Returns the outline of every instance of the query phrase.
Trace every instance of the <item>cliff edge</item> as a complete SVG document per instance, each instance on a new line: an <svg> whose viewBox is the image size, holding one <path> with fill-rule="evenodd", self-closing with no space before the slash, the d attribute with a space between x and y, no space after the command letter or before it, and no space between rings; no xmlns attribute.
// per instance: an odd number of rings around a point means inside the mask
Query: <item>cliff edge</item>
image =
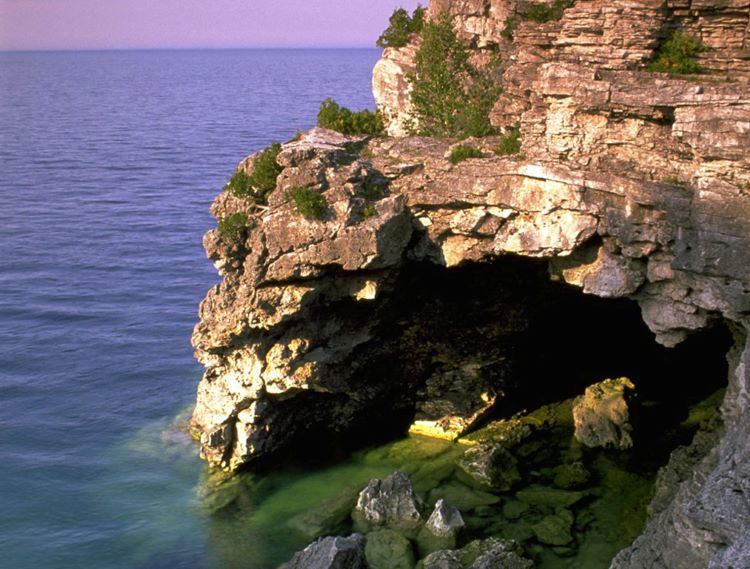
<svg viewBox="0 0 750 569"><path fill-rule="evenodd" d="M386 49L374 72L373 87L390 136L382 138L348 136L317 128L282 146L277 158L280 173L263 209L225 191L216 198L211 212L219 221L241 213L247 221L233 234L212 229L203 244L224 279L204 299L192 342L205 369L192 422L200 438L203 456L212 464L231 469L271 455L310 434L368 431L379 416L392 417L395 425L409 425L418 409L428 408L432 385L482 385L481 392L512 397L512 338L524 327L523 311L492 311L505 292L484 290L477 309L457 314L436 300L423 298L441 275L461 267L489 267L510 256L543 262L550 278L599 297L632 299L658 342L670 347L721 320L734 336L721 424L697 437L692 447L674 453L645 533L613 561L612 568L750 568L750 131L750 1L576 1L565 5L558 17L542 23L528 19L528 3L510 0L432 0L428 18L447 14L455 32L476 60L497 59L503 88L489 116L498 134L467 141L479 154L455 164L451 162L452 141L407 135L412 75L420 40L416 35L405 47ZM707 46L697 57L703 73L674 75L645 69L672 28L686 31ZM324 197L324 209L316 219L299 215L287 191L299 187L313 188ZM502 137L517 128L520 151L504 156L493 152ZM257 154L242 161L240 169L251 173Z"/></svg>

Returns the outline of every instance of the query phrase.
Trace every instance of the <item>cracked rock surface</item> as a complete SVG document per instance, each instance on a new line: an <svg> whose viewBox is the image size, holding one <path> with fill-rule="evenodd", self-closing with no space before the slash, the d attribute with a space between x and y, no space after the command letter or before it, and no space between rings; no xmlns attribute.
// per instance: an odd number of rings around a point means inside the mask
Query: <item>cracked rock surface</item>
<svg viewBox="0 0 750 569"><path fill-rule="evenodd" d="M750 343L750 112L749 3L745 1L649 0L645 2L577 0L561 19L541 24L519 19L510 42L502 33L506 19L520 12L515 0L432 0L429 14L449 11L455 28L477 58L496 51L502 61L504 90L490 117L498 128L520 125L522 153L501 158L492 153L497 137L467 141L484 151L484 156L451 165L448 141L406 136L401 121L410 108L407 76L418 44L386 50L374 76L375 94L393 137L368 140L316 128L284 146L278 160L283 169L263 210L224 191L210 210L219 220L239 211L249 215L241 240L231 240L212 229L203 244L223 278L203 300L192 342L205 369L192 421L205 458L212 464L231 469L274 454L304 434L342 432L372 424L373 417L412 417L430 376L434 385L492 362L511 362L500 342L481 344L466 330L440 336L439 374L433 369L435 353L422 349L439 333L427 313L405 323L393 301L407 283L418 291L417 281L404 279L415 262L449 269L516 256L548 261L550 277L602 298L632 298L658 342L670 347L720 319L728 323L735 336L722 421L710 438L672 456L670 486L641 538L613 562L617 568L727 567L747 565L750 499L747 426L750 422ZM667 28L680 26L712 48L698 57L707 74L677 77L642 70ZM327 208L321 220L305 220L285 198L286 189L306 184L323 195ZM503 337L523 328L523 318L509 314L501 328L482 328L483 337ZM451 403L448 416L459 411L467 422L480 410ZM458 359L450 347L474 346L478 352ZM509 363L492 367L500 376L513 370ZM423 410L435 409L438 396L422 403ZM251 171L252 155L239 165Z"/></svg>

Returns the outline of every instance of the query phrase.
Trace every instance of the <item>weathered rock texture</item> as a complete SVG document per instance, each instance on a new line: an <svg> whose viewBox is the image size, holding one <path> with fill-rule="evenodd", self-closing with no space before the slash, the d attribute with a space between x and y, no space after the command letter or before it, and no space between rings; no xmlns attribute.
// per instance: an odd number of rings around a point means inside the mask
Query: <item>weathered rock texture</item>
<svg viewBox="0 0 750 569"><path fill-rule="evenodd" d="M632 448L633 442L631 436L632 427L629 420L629 413L628 402L635 388L634 384L627 378L609 379L586 388L584 395L575 399L573 406L573 413L575 428L575 436L578 441L589 447L612 447L620 449Z"/></svg>
<svg viewBox="0 0 750 569"><path fill-rule="evenodd" d="M576 1L559 20L539 24L518 18L520 2L509 0L432 1L429 13L448 10L461 37L478 53L495 49L503 61L503 92L491 115L497 127L521 126L523 154L500 158L489 152L496 140L474 141L486 154L453 166L446 160L449 142L419 138L351 139L318 129L285 146L278 160L284 169L264 211L224 192L211 207L217 219L242 210L250 213L247 231L236 241L210 230L203 243L224 278L203 301L193 339L198 359L206 366L193 419L206 460L232 469L281 449L297 436L372 427L375 417L410 417L430 377L477 366L502 389L512 371L511 337L525 326L521 313L495 308L486 296L460 316L433 298L416 315L410 308L440 280L439 271L423 272L426 265L450 269L513 255L548 260L550 275L597 297L633 299L659 342L670 347L722 318L736 333L723 418L709 443L675 453L671 491L639 540L614 563L621 568L746 567L750 532L748 440L750 385L748 330L750 323L750 112L749 1ZM699 57L709 74L678 78L641 70L667 29L683 27L713 48ZM374 74L375 92L393 135L403 134L402 120L409 112L407 73L416 45L386 51ZM321 191L328 205L323 220L305 220L284 197L286 188L308 184ZM508 16L516 16L512 42L502 36ZM472 325L444 325L447 318L461 316ZM679 454L692 466L680 468ZM252 169L252 157L241 166Z"/></svg>

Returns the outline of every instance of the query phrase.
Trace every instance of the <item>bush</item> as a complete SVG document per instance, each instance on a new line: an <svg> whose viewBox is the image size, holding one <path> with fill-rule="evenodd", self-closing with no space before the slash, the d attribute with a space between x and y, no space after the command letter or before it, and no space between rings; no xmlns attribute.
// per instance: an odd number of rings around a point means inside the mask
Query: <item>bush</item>
<svg viewBox="0 0 750 569"><path fill-rule="evenodd" d="M562 18L565 10L573 5L573 0L555 0L554 4L532 4L524 14L524 18L540 23L545 23L554 20L558 20Z"/></svg>
<svg viewBox="0 0 750 569"><path fill-rule="evenodd" d="M425 9L420 4L414 11L411 18L406 10L399 8L394 11L389 20L389 26L381 35L376 42L376 46L382 48L390 47L397 48L405 46L408 42L410 35L414 33L421 33L424 23Z"/></svg>
<svg viewBox="0 0 750 569"><path fill-rule="evenodd" d="M340 107L333 99L329 98L324 101L321 104L317 119L318 126L334 130L347 135L381 135L384 131L384 123L379 113L370 111L366 109L358 112L354 112L345 107Z"/></svg>
<svg viewBox="0 0 750 569"><path fill-rule="evenodd" d="M483 154L481 150L469 145L458 145L452 148L449 159L452 164L456 164L470 158L482 158Z"/></svg>
<svg viewBox="0 0 750 569"><path fill-rule="evenodd" d="M318 219L322 218L326 210L326 203L325 199L321 194L307 186L299 186L288 189L285 195L289 201L293 201L297 212L307 219Z"/></svg>
<svg viewBox="0 0 750 569"><path fill-rule="evenodd" d="M517 154L521 151L521 135L519 127L512 127L506 135L502 136L496 147L494 149L495 154L502 156Z"/></svg>
<svg viewBox="0 0 750 569"><path fill-rule="evenodd" d="M370 218L376 215L377 212L375 206L372 204L368 204L363 208L362 213L362 218L365 220Z"/></svg>
<svg viewBox="0 0 750 569"><path fill-rule="evenodd" d="M237 242L243 239L247 226L248 218L246 214L242 213L236 213L219 220L218 223L218 230L221 235L228 240Z"/></svg>
<svg viewBox="0 0 750 569"><path fill-rule="evenodd" d="M413 87L411 98L413 109L413 123L407 127L411 134L461 138L485 136L494 132L489 120L489 113L500 93L491 68L480 70L469 64L469 53L458 39L446 15L436 21L423 24L423 41L415 57L416 72L407 76Z"/></svg>
<svg viewBox="0 0 750 569"><path fill-rule="evenodd" d="M700 41L685 33L678 31L673 31L661 45L655 59L647 67L648 71L664 72L674 74L688 74L701 73L702 69L696 60L697 55L707 49Z"/></svg>
<svg viewBox="0 0 750 569"><path fill-rule="evenodd" d="M232 193L238 197L251 200L259 204L265 204L269 193L275 188L277 178L282 169L277 162L277 157L281 150L281 144L275 143L265 149L256 157L252 174L248 174L240 170L236 171L226 186Z"/></svg>

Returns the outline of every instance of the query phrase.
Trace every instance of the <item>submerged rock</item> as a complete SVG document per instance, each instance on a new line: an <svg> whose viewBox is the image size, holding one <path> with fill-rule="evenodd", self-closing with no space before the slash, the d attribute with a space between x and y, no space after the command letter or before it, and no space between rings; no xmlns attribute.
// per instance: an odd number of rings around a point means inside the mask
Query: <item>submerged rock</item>
<svg viewBox="0 0 750 569"><path fill-rule="evenodd" d="M423 522L422 513L424 505L415 493L410 480L406 474L400 471L396 471L385 479L374 479L360 492L355 509L352 515L357 528L384 526L409 534L415 533Z"/></svg>
<svg viewBox="0 0 750 569"><path fill-rule="evenodd" d="M417 565L417 569L529 569L533 566L533 562L523 558L521 549L517 543L511 540L505 540L497 538L487 538L489 539L472 541L460 550L445 550L434 552L427 556Z"/></svg>
<svg viewBox="0 0 750 569"><path fill-rule="evenodd" d="M569 544L573 539L571 532L572 525L574 521L574 516L569 510L559 509L556 513L545 517L538 523L531 526L538 540L542 543L559 546Z"/></svg>
<svg viewBox="0 0 750 569"><path fill-rule="evenodd" d="M534 505L539 505L557 507L569 507L581 500L586 495L582 492L565 490L537 485L532 485L517 492L516 496L520 501Z"/></svg>
<svg viewBox="0 0 750 569"><path fill-rule="evenodd" d="M429 554L417 564L417 569L464 569L465 566L461 563L461 556L457 551L451 550L441 550Z"/></svg>
<svg viewBox="0 0 750 569"><path fill-rule="evenodd" d="M559 465L553 469L554 475L554 483L557 487L566 489L579 487L587 483L590 478L590 474L582 462L574 462L572 463Z"/></svg>
<svg viewBox="0 0 750 569"><path fill-rule="evenodd" d="M574 401L573 412L576 439L588 447L613 447L619 449L626 449L632 447L633 443L630 433L632 428L629 422L628 402L632 396L635 386L628 378L623 377L615 379L608 379L586 388L584 395L579 397Z"/></svg>
<svg viewBox="0 0 750 569"><path fill-rule="evenodd" d="M475 540L460 550L463 562L469 569L494 569L498 568L509 569L528 569L534 566L532 561L522 558L522 549L516 541L491 537L484 540Z"/></svg>
<svg viewBox="0 0 750 569"><path fill-rule="evenodd" d="M489 444L472 447L468 449L458 463L460 470L464 475L462 478L487 490L507 491L516 483L522 479L517 467L518 462L515 457L501 446L496 444Z"/></svg>
<svg viewBox="0 0 750 569"><path fill-rule="evenodd" d="M399 533L388 529L381 529L368 534L365 550L365 554L369 569L413 569L416 561L410 541Z"/></svg>
<svg viewBox="0 0 750 569"><path fill-rule="evenodd" d="M320 539L294 555L291 561L283 565L278 569L368 569L365 557L365 538L357 533L347 537L328 537Z"/></svg>
<svg viewBox="0 0 750 569"><path fill-rule="evenodd" d="M436 501L442 498L462 511L466 512L474 509L478 507L492 505L500 501L500 498L496 495L469 487L459 482L451 482L434 488L429 494L430 501Z"/></svg>
<svg viewBox="0 0 750 569"><path fill-rule="evenodd" d="M312 539L333 531L341 526L349 517L357 501L358 493L356 489L348 489L310 510L293 517L288 521L287 525Z"/></svg>

